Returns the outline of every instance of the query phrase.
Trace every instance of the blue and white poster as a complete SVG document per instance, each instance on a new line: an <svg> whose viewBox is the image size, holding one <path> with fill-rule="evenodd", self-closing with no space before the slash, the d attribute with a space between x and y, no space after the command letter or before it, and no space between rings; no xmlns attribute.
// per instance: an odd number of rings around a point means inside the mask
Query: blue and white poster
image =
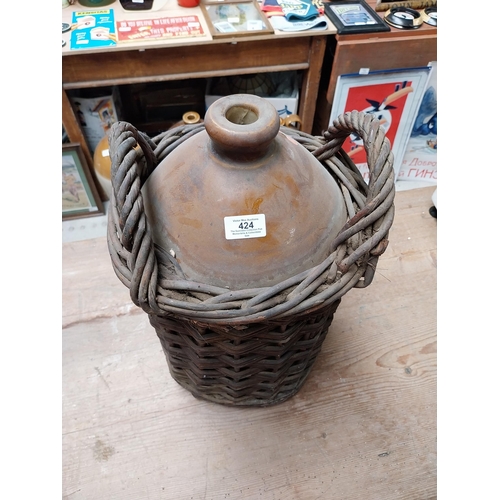
<svg viewBox="0 0 500 500"><path fill-rule="evenodd" d="M113 8L106 10L74 12L72 17L71 34L71 40L70 49L94 49L102 47L108 47L117 45L116 37L116 33Z"/></svg>

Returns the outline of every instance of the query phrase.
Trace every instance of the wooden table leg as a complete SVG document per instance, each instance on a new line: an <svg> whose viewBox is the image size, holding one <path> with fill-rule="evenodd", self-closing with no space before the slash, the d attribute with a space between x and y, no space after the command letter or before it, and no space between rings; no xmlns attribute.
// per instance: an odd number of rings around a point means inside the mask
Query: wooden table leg
<svg viewBox="0 0 500 500"><path fill-rule="evenodd" d="M311 41L309 59L309 67L304 73L299 105L299 115L302 121L302 131L311 134L312 132L314 118L316 107L316 103L320 80L321 72L326 45L327 36L312 36Z"/></svg>
<svg viewBox="0 0 500 500"><path fill-rule="evenodd" d="M78 119L72 107L66 92L63 87L62 92L62 123L70 141L81 145L84 156L90 168L93 166L93 158L84 135L80 127Z"/></svg>

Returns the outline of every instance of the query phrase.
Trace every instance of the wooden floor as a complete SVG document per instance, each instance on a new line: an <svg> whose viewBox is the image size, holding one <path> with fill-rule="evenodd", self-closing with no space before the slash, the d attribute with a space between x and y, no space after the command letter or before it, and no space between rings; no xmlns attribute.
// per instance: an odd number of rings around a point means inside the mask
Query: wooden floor
<svg viewBox="0 0 500 500"><path fill-rule="evenodd" d="M128 291L114 275L104 237L63 245L63 456L63 498L70 500L90 499L109 500L206 500L237 499L288 500L388 500L393 499L424 500L436 498L436 230L437 220L428 215L434 186L396 193L396 219L390 233L388 250L380 259L374 281L367 289L352 289L342 300L318 359L305 385L293 399L274 407L253 409L230 408L198 400L172 380L159 341L145 314L131 303Z"/></svg>

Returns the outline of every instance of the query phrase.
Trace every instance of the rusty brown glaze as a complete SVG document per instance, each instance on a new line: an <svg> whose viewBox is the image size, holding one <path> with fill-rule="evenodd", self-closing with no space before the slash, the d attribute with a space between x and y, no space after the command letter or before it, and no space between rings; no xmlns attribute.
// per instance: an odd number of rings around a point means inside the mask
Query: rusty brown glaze
<svg viewBox="0 0 500 500"><path fill-rule="evenodd" d="M280 131L279 118L275 108L264 99L251 95L233 95L218 100L209 109L205 117L205 130L188 139L159 164L143 188L146 214L151 225L155 244L175 256L186 277L192 280L229 288L234 290L272 285L322 262L331 251L331 244L347 219L344 199L335 180L313 155L291 138ZM225 236L224 217L265 214L266 236L228 240Z"/></svg>

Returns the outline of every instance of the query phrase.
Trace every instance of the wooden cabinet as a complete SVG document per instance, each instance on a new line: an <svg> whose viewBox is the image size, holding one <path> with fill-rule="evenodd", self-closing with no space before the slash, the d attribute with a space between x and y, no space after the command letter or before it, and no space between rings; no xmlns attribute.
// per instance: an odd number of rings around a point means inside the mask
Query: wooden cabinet
<svg viewBox="0 0 500 500"><path fill-rule="evenodd" d="M321 134L328 126L337 80L340 75L353 73L357 73L363 68L367 68L371 71L398 68L407 68L425 66L430 62L437 61L437 29L426 25L414 30L400 30L393 28L388 33L376 33L357 35L335 35L329 38L326 51L316 109L316 113L312 133Z"/></svg>
<svg viewBox="0 0 500 500"><path fill-rule="evenodd" d="M302 85L299 98L299 115L302 121L302 130L310 134L312 130L319 84L327 37L327 33L303 34L285 36L269 35L223 42L213 41L203 44L193 44L181 46L161 46L140 50L135 47L125 50L93 52L89 53L67 54L63 57L62 68L62 100L63 124L71 141L81 143L88 162L92 165L92 158L67 95L67 90L83 88L200 78L256 73L297 70L302 72Z"/></svg>

